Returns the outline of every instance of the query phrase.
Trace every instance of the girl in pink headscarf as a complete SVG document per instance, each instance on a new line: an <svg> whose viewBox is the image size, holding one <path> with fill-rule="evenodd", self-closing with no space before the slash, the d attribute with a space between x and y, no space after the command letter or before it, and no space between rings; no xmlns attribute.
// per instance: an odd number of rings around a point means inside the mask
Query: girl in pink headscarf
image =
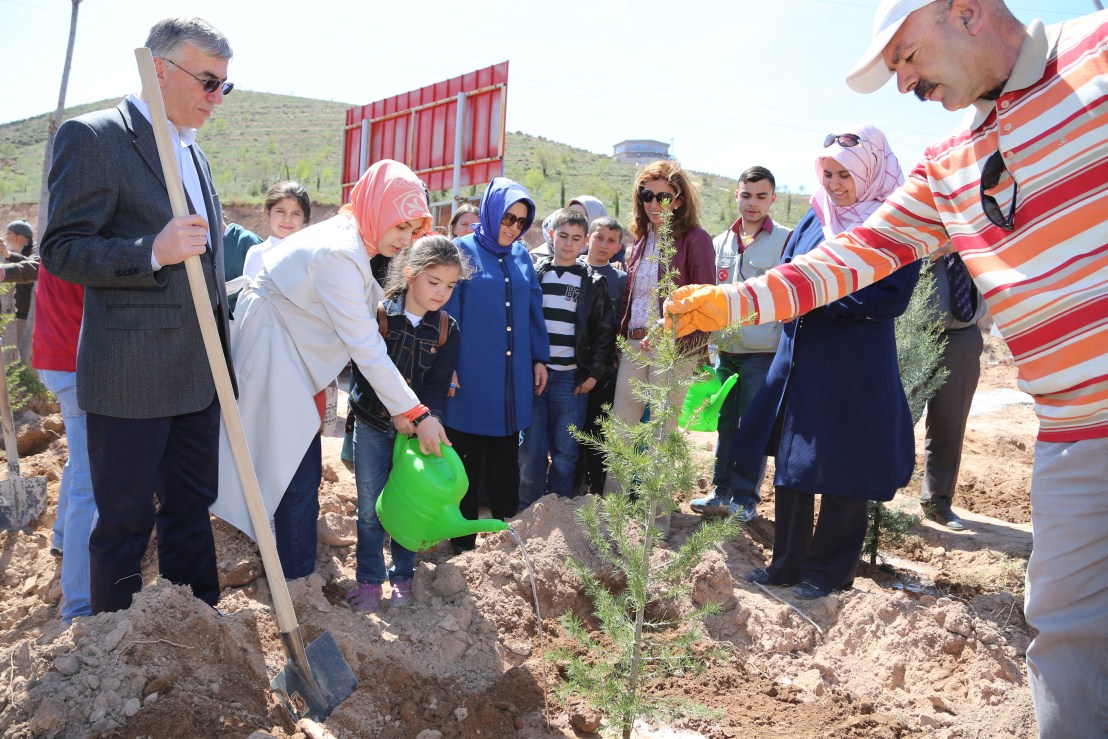
<svg viewBox="0 0 1108 739"><path fill-rule="evenodd" d="M352 190L351 200L336 216L291 235L264 255L264 267L239 298L230 342L238 385L240 411L267 511L273 516L278 550L287 579L302 578L314 572L321 464L320 409L316 397L352 359L391 414L397 431L417 435L423 452L439 454L439 442L450 444L439 421L421 404L388 357L374 311L384 292L372 275L370 260L375 254L394 256L431 228L432 222L423 185L405 165L386 159L371 166ZM223 439L220 460L220 495L212 511L253 537L253 533L228 443Z"/></svg>

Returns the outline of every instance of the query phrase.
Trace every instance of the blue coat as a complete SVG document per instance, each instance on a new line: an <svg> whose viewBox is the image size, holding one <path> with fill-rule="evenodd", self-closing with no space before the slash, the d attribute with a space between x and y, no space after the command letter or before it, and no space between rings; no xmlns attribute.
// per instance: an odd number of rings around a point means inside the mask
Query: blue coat
<svg viewBox="0 0 1108 739"><path fill-rule="evenodd" d="M920 274L918 261L872 285L784 325L783 336L763 387L755 396L735 435L733 451L738 467L756 475L763 452L776 456L775 484L810 493L887 501L909 481L914 464L913 424L899 374L893 320L904 312ZM810 251L825 240L820 221L810 209L791 236L783 255L783 262ZM779 441L774 449L774 427L780 421Z"/></svg>
<svg viewBox="0 0 1108 739"><path fill-rule="evenodd" d="M533 363L549 361L549 341L542 310L542 294L529 253L521 242L516 242L503 254L497 254L477 242L475 236L470 234L455 241L475 267L473 277L459 282L445 308L457 321L461 330L457 370L459 389L447 404L445 425L465 432L488 436L505 436L530 427L533 396Z"/></svg>

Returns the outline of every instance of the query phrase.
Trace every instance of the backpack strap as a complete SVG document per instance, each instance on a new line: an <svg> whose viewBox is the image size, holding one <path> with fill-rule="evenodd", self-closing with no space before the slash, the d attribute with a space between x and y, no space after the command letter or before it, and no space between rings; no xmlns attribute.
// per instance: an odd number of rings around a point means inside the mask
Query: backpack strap
<svg viewBox="0 0 1108 739"><path fill-rule="evenodd" d="M383 305L379 305L377 309L377 316L379 331L383 339L387 339L388 333L387 315Z"/></svg>

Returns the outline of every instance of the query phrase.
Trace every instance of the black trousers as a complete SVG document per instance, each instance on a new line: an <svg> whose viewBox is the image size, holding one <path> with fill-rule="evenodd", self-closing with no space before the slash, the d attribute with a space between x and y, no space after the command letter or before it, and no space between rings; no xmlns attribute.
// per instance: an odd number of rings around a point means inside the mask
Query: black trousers
<svg viewBox="0 0 1108 739"><path fill-rule="evenodd" d="M579 454L574 475L573 488L575 492L587 481L590 494L597 495L603 494L607 474L604 455L587 444L582 443L579 447ZM603 406L613 404L615 392L615 379L614 375L603 383L599 383L589 394L585 423L581 431L592 436L600 436L599 421L603 414Z"/></svg>
<svg viewBox="0 0 1108 739"><path fill-rule="evenodd" d="M89 463L98 518L89 540L92 614L127 609L142 586L140 564L156 525L160 574L173 583L189 585L196 597L213 606L218 602L220 591L212 529L208 509L217 498L220 409L216 399L206 409L194 413L154 419L127 419L87 413Z"/></svg>
<svg viewBox="0 0 1108 739"><path fill-rule="evenodd" d="M767 572L777 583L790 584L805 582L828 591L851 587L858 565L867 529L867 500L822 494L820 514L813 533L814 506L815 498L813 494L779 486L775 490L775 526L773 556Z"/></svg>
<svg viewBox="0 0 1108 739"><path fill-rule="evenodd" d="M956 487L966 426L971 404L980 376L980 358L983 348L983 337L979 328L975 325L966 328L943 332L948 342L944 347L941 365L947 368L950 373L945 383L926 404L925 433L924 477L920 495L921 503L929 503L941 510L950 511Z"/></svg>
<svg viewBox="0 0 1108 739"><path fill-rule="evenodd" d="M463 432L447 427L446 432L463 463L468 478L472 480L484 480L485 490L493 518L504 520L517 514L519 509L519 489L520 483L518 459L519 435L515 434L499 437L487 436ZM461 501L460 509L465 519L476 520L479 516L478 492L471 487ZM476 534L452 538L455 548L470 549L475 547Z"/></svg>

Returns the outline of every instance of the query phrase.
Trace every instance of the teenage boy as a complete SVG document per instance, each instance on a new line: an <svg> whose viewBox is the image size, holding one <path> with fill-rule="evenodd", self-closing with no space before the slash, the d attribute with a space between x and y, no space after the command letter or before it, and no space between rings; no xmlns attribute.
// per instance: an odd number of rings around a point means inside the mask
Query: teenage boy
<svg viewBox="0 0 1108 739"><path fill-rule="evenodd" d="M776 351L782 331L781 323L772 323L744 327L733 337L717 336L719 351L718 376L721 382L736 374L739 378L721 406L713 480L714 488L709 497L693 499L690 503L692 511L708 515L729 515L738 512L744 524L756 518L761 484L767 464L763 455L758 470L744 470L735 466L732 457L732 439L754 395L763 384ZM770 207L776 200L774 175L765 167L754 166L741 173L736 194L741 217L728 229L712 241L716 252L717 284L739 282L761 275L779 262L791 230L774 222L769 215Z"/></svg>
<svg viewBox="0 0 1108 739"><path fill-rule="evenodd" d="M592 271L602 274L606 281L611 305L615 316L621 315L619 309L627 279L626 273L610 264L612 257L621 250L624 231L618 220L606 216L595 219L590 225L587 254L578 260ZM598 495L602 493L606 479L606 472L603 455L595 449L586 445L580 451L574 477L574 490L580 490L587 484L589 492ZM599 383L589 394L583 432L596 437L600 430L599 422L604 404L611 405L614 400L615 386L615 374L613 373ZM612 338L612 351L614 356L615 334Z"/></svg>
<svg viewBox="0 0 1108 739"><path fill-rule="evenodd" d="M584 424L588 395L599 382L613 373L615 320L604 276L579 263L577 257L585 243L588 226L587 218L579 212L562 208L551 217L553 236L553 258L539 261L535 272L542 289L544 319L550 339L550 356L547 385L533 400L532 425L522 433L519 455L521 509L549 492L571 498L574 470L578 454L578 444L569 427L581 428ZM549 475L547 464L548 452L550 457Z"/></svg>

